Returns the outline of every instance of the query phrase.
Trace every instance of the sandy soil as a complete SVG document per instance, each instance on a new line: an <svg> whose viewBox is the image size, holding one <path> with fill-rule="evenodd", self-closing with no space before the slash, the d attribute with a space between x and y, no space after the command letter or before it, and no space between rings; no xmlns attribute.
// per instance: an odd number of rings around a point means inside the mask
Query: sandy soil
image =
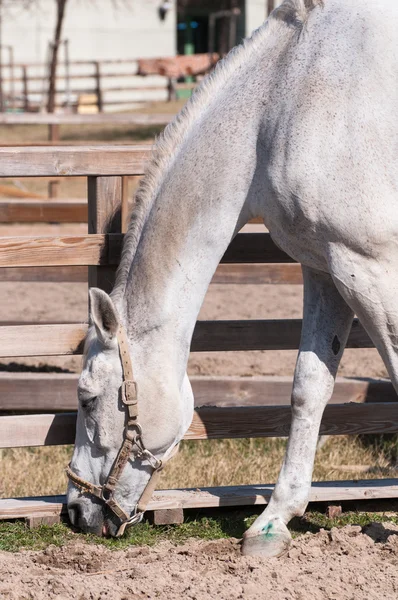
<svg viewBox="0 0 398 600"><path fill-rule="evenodd" d="M391 599L398 597L398 528L390 524L373 524L363 529L357 525L300 536L285 556L268 560L241 556L237 540L200 541L192 540L177 547L166 541L153 548L133 548L123 551L111 551L101 546L72 543L62 548L51 546L42 552L0 553L0 597L8 600L65 600L69 599L88 600L137 600L143 598L169 600L180 598L196 600L232 600L270 597L274 600L357 600Z"/></svg>

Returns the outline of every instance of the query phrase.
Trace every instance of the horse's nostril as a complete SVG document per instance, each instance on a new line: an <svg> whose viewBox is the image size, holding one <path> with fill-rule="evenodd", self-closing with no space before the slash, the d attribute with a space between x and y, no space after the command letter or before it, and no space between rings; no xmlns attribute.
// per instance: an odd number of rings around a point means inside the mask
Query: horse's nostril
<svg viewBox="0 0 398 600"><path fill-rule="evenodd" d="M70 521L72 525L77 526L81 515L81 509L79 504L77 503L70 503L68 506L68 512Z"/></svg>

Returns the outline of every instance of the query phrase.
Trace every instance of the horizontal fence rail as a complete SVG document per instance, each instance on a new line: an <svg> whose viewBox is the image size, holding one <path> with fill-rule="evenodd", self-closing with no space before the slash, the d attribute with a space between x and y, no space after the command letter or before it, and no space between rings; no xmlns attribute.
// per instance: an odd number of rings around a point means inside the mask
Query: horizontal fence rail
<svg viewBox="0 0 398 600"><path fill-rule="evenodd" d="M0 412L36 412L73 411L77 410L77 384L79 375L72 373L39 373L17 372L0 372ZM195 398L195 407L214 406L221 408L231 406L280 406L289 405L293 381L292 377L270 376L241 377L235 376L191 376L190 380ZM338 378L329 404L341 404L353 402L362 403L398 402L398 398L391 383L387 380L353 379Z"/></svg>
<svg viewBox="0 0 398 600"><path fill-rule="evenodd" d="M291 419L291 406L254 406L240 407L203 407L195 410L192 422L183 439L191 440L226 439L277 437L285 437L289 434ZM0 418L0 447L5 448L73 444L75 439L76 413L60 413L58 414L41 414L4 416ZM395 403L377 403L377 410L370 404L351 403L345 404L330 404L325 409L320 429L320 435L335 435L391 433L398 433L398 415Z"/></svg>
<svg viewBox="0 0 398 600"><path fill-rule="evenodd" d="M15 178L19 177L100 176L143 175L151 150L146 144L132 146L127 145L113 146L109 145L87 146L72 146L48 147L42 146L0 147L0 177Z"/></svg>
<svg viewBox="0 0 398 600"><path fill-rule="evenodd" d="M253 284L257 285L272 284L281 284L297 285L302 284L302 276L300 264L268 264L223 264L219 265L212 279L213 284ZM88 269L84 266L72 266L42 267L13 267L0 269L0 281L29 282L88 282Z"/></svg>
<svg viewBox="0 0 398 600"><path fill-rule="evenodd" d="M0 238L0 267L92 266L103 265L118 265L124 236L118 232L108 234L95 234L59 236L38 236L4 237ZM232 241L221 260L221 263L256 263L273 262L290 263L294 260L286 254L274 244L269 234L265 233L240 233Z"/></svg>
<svg viewBox="0 0 398 600"><path fill-rule="evenodd" d="M86 201L68 199L67 201L31 201L11 200L3 201L0 197L0 223L35 223L39 222L74 223L87 223L88 215L88 205Z"/></svg>
<svg viewBox="0 0 398 600"><path fill-rule="evenodd" d="M197 321L191 343L191 352L228 351L291 350L299 348L302 322L301 318L287 320L251 320ZM80 355L83 351L83 347L88 328L88 324L36 324L34 325L6 325L0 328L0 357L57 356L75 354ZM347 348L373 348L373 343L359 322L355 319L348 339Z"/></svg>
<svg viewBox="0 0 398 600"><path fill-rule="evenodd" d="M97 125L107 124L116 125L133 125L137 126L166 125L171 121L173 115L160 113L156 114L132 113L112 113L90 114L68 114L46 113L0 113L0 125L88 125L92 124Z"/></svg>

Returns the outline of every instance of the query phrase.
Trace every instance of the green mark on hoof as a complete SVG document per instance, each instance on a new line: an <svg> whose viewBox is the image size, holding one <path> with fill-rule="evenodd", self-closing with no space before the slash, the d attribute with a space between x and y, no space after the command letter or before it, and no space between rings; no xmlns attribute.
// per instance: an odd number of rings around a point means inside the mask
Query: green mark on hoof
<svg viewBox="0 0 398 600"><path fill-rule="evenodd" d="M263 558L279 556L288 550L291 540L291 536L287 528L281 521L275 521L267 523L262 529L252 531L251 533L250 529L244 534L242 544L242 552L244 555L265 557Z"/></svg>
<svg viewBox="0 0 398 600"><path fill-rule="evenodd" d="M264 537L268 539L273 539L275 536L273 523L269 523L263 527L262 530Z"/></svg>

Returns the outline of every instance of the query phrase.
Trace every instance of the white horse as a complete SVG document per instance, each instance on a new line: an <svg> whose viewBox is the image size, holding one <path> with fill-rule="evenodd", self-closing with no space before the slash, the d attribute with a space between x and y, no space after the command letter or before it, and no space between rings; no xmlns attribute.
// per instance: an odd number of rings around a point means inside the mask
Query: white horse
<svg viewBox="0 0 398 600"><path fill-rule="evenodd" d="M144 502L141 494L162 461L168 458L189 427L193 412L193 397L186 370L192 331L210 280L230 240L251 217L262 217L275 242L304 267L304 320L292 394L292 424L285 457L271 501L244 536L243 553L268 556L281 554L292 539L286 526L292 517L303 514L308 503L317 438L323 410L332 394L335 377L355 312L378 349L397 390L398 386L398 183L397 165L398 65L397 57L398 3L390 0L286 0L253 35L221 62L158 140L145 179L139 190L112 295L91 289L91 325L79 387L79 404L76 444L69 475L68 506L71 522L84 530L113 535L139 519L153 485L147 489ZM138 420L136 411L134 378L138 387ZM122 458L116 456L123 442ZM128 343L120 335L126 330ZM124 435L128 408L128 427Z"/></svg>

